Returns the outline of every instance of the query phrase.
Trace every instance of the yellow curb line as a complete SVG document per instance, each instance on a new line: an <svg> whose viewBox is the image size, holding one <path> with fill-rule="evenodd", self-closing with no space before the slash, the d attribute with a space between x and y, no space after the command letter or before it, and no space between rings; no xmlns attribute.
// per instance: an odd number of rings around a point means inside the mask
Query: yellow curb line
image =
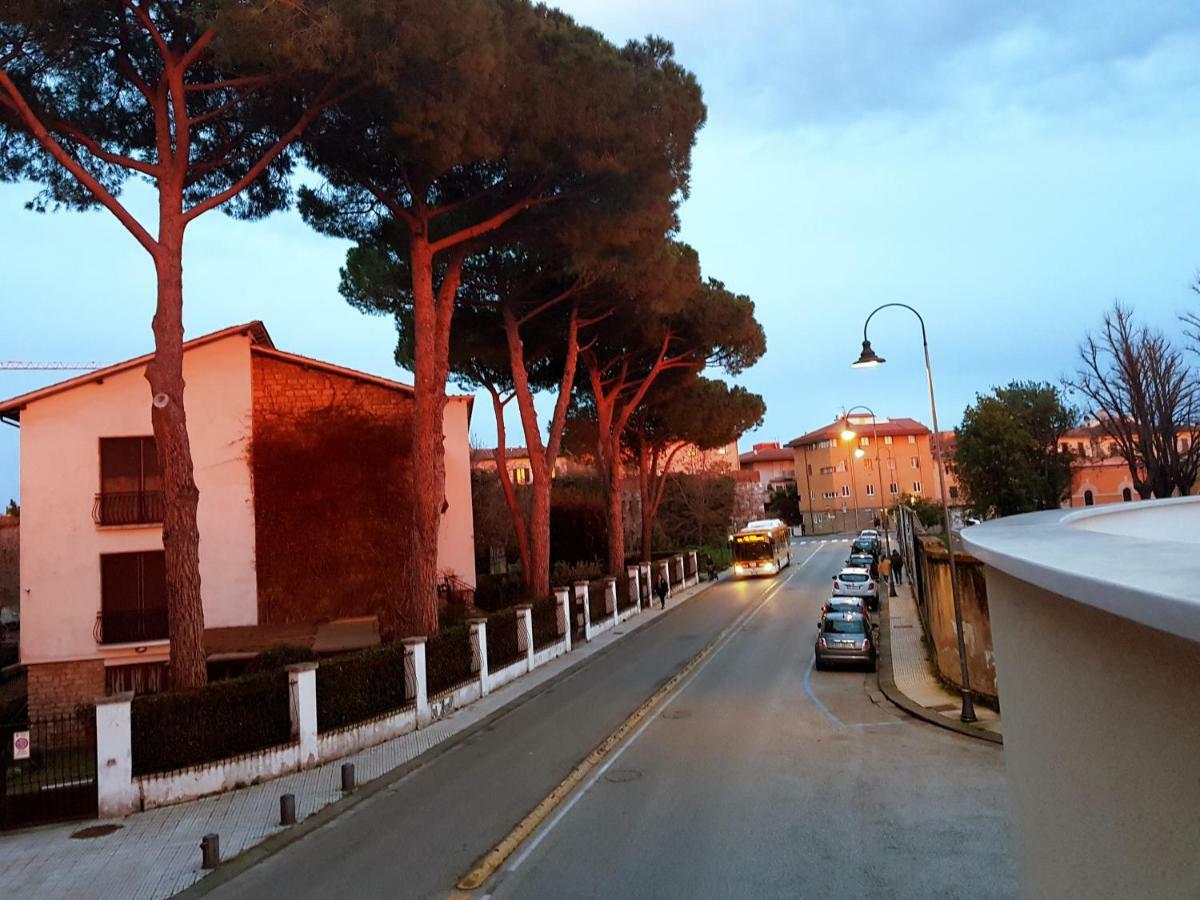
<svg viewBox="0 0 1200 900"><path fill-rule="evenodd" d="M501 867L520 845L524 843L555 808L559 806L597 765L603 761L649 713L668 694L752 614L769 600L775 592L785 582L778 582L766 592L761 602L753 608L745 611L702 649L594 749L494 848L483 857L476 865L456 886L460 890L476 890L484 885Z"/></svg>

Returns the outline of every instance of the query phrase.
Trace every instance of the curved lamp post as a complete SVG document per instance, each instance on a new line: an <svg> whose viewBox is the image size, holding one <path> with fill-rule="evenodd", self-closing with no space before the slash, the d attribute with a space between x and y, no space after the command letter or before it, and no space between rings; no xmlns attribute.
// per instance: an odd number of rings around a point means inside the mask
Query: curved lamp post
<svg viewBox="0 0 1200 900"><path fill-rule="evenodd" d="M965 648L960 595L955 558L952 542L951 520L948 506L943 459L925 322L919 312L911 306L901 303L888 303L878 307L869 314L864 324L862 350L859 358L851 366L855 368L865 368L878 366L887 362L873 351L867 332L870 321L881 310L896 307L906 309L915 315L920 323L933 429L933 445L936 461L944 522L947 540L958 652L960 659L962 708L960 719L965 723L976 721L969 681L969 674Z"/></svg>
<svg viewBox="0 0 1200 900"><path fill-rule="evenodd" d="M843 413L845 427L842 433L843 438L852 439L858 435L851 427L849 417L851 413L860 410L864 411L871 416L872 430L872 439L875 450L875 462L879 492L879 503L884 503L880 448L877 431L876 415L872 409L864 405L856 405ZM885 506L883 521L885 540L885 553L890 554L890 540ZM889 596L893 597L897 596L893 579L889 578ZM864 454L860 448L855 451L855 455L861 458Z"/></svg>

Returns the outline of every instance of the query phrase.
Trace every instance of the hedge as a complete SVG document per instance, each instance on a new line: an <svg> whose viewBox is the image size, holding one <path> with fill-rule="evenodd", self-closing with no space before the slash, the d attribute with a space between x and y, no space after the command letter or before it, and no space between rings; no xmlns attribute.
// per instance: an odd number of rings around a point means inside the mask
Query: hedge
<svg viewBox="0 0 1200 900"><path fill-rule="evenodd" d="M473 663L472 640L468 625L440 629L438 633L428 639L426 646L427 692L430 698L470 682L477 677Z"/></svg>
<svg viewBox="0 0 1200 900"><path fill-rule="evenodd" d="M325 732L362 722L400 709L414 702L406 685L405 657L403 643L395 643L322 660L317 673L317 718L319 730Z"/></svg>
<svg viewBox="0 0 1200 900"><path fill-rule="evenodd" d="M589 585L589 608L590 620L593 625L601 624L610 614L607 609L606 592L606 582L602 579L593 581Z"/></svg>
<svg viewBox="0 0 1200 900"><path fill-rule="evenodd" d="M133 773L137 775L169 771L210 762L292 742L288 678L285 671L277 670L214 683L195 690L134 696L131 708L131 736Z"/></svg>
<svg viewBox="0 0 1200 900"><path fill-rule="evenodd" d="M539 650L562 639L559 629L559 613L560 603L556 597L550 596L533 601L531 615L535 650Z"/></svg>
<svg viewBox="0 0 1200 900"><path fill-rule="evenodd" d="M526 652L521 648L519 643L516 612L512 608L487 615L486 634L489 671L495 671L524 657Z"/></svg>

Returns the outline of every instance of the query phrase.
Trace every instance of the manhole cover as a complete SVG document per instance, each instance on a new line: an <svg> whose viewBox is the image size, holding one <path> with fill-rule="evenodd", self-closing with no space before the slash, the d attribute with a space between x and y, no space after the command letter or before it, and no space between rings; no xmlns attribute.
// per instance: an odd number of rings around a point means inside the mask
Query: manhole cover
<svg viewBox="0 0 1200 900"><path fill-rule="evenodd" d="M692 712L690 710L682 709L675 709L671 710L668 710L662 713L662 718L675 720L688 718L692 716Z"/></svg>
<svg viewBox="0 0 1200 900"><path fill-rule="evenodd" d="M75 832L69 836L73 839L85 839L101 837L111 834L123 828L121 824L106 824L86 827Z"/></svg>
<svg viewBox="0 0 1200 900"><path fill-rule="evenodd" d="M635 769L618 769L611 770L604 775L605 780L614 783L626 783L642 778L643 772Z"/></svg>

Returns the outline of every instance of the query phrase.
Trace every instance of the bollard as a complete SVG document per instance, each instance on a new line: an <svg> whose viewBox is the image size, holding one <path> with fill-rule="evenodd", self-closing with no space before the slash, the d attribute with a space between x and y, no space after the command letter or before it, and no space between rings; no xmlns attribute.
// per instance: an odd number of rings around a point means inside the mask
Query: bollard
<svg viewBox="0 0 1200 900"><path fill-rule="evenodd" d="M294 825L296 822L295 799L293 794L288 793L280 796L280 824L286 826Z"/></svg>
<svg viewBox="0 0 1200 900"><path fill-rule="evenodd" d="M219 837L218 833L210 833L203 836L200 846L202 853L202 868L207 869L213 869L217 868L220 862Z"/></svg>
<svg viewBox="0 0 1200 900"><path fill-rule="evenodd" d="M344 763L341 767L342 792L352 792L355 788L355 765L352 763Z"/></svg>

